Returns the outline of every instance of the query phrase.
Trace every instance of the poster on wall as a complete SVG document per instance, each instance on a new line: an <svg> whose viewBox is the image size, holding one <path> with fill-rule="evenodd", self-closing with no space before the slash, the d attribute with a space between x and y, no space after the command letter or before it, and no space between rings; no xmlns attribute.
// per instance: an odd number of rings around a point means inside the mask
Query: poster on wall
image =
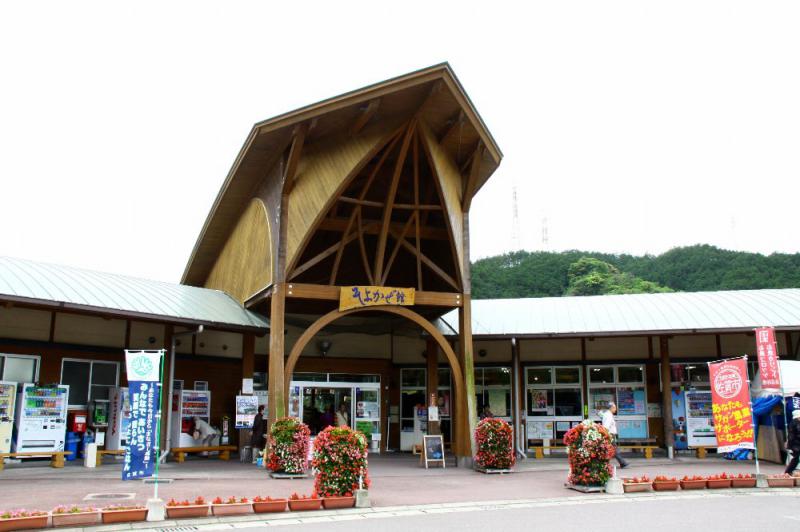
<svg viewBox="0 0 800 532"><path fill-rule="evenodd" d="M684 394L684 401L686 417L686 435L688 447L715 447L717 443L712 408L712 394L708 391L686 391Z"/></svg>
<svg viewBox="0 0 800 532"><path fill-rule="evenodd" d="M753 420L750 405L750 394L747 369L747 356L740 358L709 363L709 369L711 385L713 419L716 432L718 452L729 452L739 449L755 449Z"/></svg>
<svg viewBox="0 0 800 532"><path fill-rule="evenodd" d="M599 412L608 408L609 404L615 401L615 398L613 390L607 389L600 389L591 391L591 404L594 411L595 415L599 416Z"/></svg>
<svg viewBox="0 0 800 532"><path fill-rule="evenodd" d="M672 403L672 428L674 439L674 448L677 450L686 450L689 448L687 436L685 397L682 389L674 389L671 391Z"/></svg>
<svg viewBox="0 0 800 532"><path fill-rule="evenodd" d="M505 417L509 415L506 398L506 390L500 389L488 389L488 401L490 410L495 417Z"/></svg>
<svg viewBox="0 0 800 532"><path fill-rule="evenodd" d="M530 390L530 409L534 411L546 411L548 407L548 403L547 390L539 389Z"/></svg>
<svg viewBox="0 0 800 532"><path fill-rule="evenodd" d="M618 415L645 415L645 394L643 389L624 388L620 387L617 391L617 401Z"/></svg>
<svg viewBox="0 0 800 532"><path fill-rule="evenodd" d="M240 429L248 429L253 427L255 417L258 410L258 397L253 395L237 395L235 399L236 410L235 421L235 428Z"/></svg>
<svg viewBox="0 0 800 532"><path fill-rule="evenodd" d="M527 439L533 439L548 440L554 438L553 431L553 421L535 421L527 420Z"/></svg>
<svg viewBox="0 0 800 532"><path fill-rule="evenodd" d="M617 418L618 435L620 439L637 439L647 438L648 427L647 426L647 421L643 419L639 420L625 420Z"/></svg>
<svg viewBox="0 0 800 532"><path fill-rule="evenodd" d="M450 391L444 391L439 390L437 400L440 416L446 418L450 416Z"/></svg>

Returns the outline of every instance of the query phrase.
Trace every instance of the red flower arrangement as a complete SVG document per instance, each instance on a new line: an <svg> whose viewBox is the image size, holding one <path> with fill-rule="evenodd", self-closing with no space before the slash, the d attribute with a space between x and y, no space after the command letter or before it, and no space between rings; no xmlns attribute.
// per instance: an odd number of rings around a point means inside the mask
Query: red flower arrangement
<svg viewBox="0 0 800 532"><path fill-rule="evenodd" d="M294 417L285 417L274 422L270 428L269 443L270 456L267 466L271 471L293 474L302 474L308 469L308 455L310 434L309 427Z"/></svg>
<svg viewBox="0 0 800 532"><path fill-rule="evenodd" d="M627 484L650 483L651 481L647 475L643 475L639 477L623 478L623 484ZM666 477L662 477L665 479L666 481ZM657 481L658 479L660 477L657 477Z"/></svg>
<svg viewBox="0 0 800 532"><path fill-rule="evenodd" d="M677 478L675 477L668 477L663 475L659 475L655 477L654 481L657 482L677 482Z"/></svg>
<svg viewBox="0 0 800 532"><path fill-rule="evenodd" d="M289 500L294 500L292 501L301 500L315 500L319 498L317 494L318 493L313 493L310 495L299 495L299 494L295 492L290 495Z"/></svg>
<svg viewBox="0 0 800 532"><path fill-rule="evenodd" d="M570 471L567 481L572 484L588 486L604 485L611 476L612 470L609 461L614 455L614 449L611 438L606 429L590 420L586 420L567 431L563 439L564 444L568 447Z"/></svg>
<svg viewBox="0 0 800 532"><path fill-rule="evenodd" d="M511 426L505 421L498 418L485 418L478 423L475 432L477 451L474 459L477 466L483 469L508 469L514 466L516 457L513 448L513 436Z"/></svg>
<svg viewBox="0 0 800 532"><path fill-rule="evenodd" d="M312 465L317 472L314 487L316 494L325 497L331 497L352 496L352 492L362 487L366 490L370 484L367 459L368 453L366 440L363 434L348 427L331 427L325 429L317 435L314 441L314 451Z"/></svg>

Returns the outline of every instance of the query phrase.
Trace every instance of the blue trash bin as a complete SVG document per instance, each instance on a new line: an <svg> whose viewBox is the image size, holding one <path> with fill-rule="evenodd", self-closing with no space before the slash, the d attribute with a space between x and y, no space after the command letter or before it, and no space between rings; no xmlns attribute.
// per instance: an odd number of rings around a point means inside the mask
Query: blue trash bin
<svg viewBox="0 0 800 532"><path fill-rule="evenodd" d="M67 432L66 436L65 445L65 451L71 452L73 454L66 455L66 459L70 461L75 460L77 456L79 444L81 441L81 436L79 433L71 432Z"/></svg>

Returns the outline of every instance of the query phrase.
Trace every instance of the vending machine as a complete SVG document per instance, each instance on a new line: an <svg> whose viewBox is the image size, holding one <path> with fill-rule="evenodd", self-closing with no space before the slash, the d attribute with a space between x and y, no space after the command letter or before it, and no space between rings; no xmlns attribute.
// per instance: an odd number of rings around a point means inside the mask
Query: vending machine
<svg viewBox="0 0 800 532"><path fill-rule="evenodd" d="M107 450L118 450L127 448L127 437L128 426L130 419L130 408L129 391L127 387L119 387L110 389L109 399L108 426L106 432L105 444Z"/></svg>
<svg viewBox="0 0 800 532"><path fill-rule="evenodd" d="M210 424L210 391L182 390L176 390L173 399L173 410L171 424L171 447L190 447L199 444L192 438L192 428L194 421L194 417L198 417Z"/></svg>
<svg viewBox="0 0 800 532"><path fill-rule="evenodd" d="M16 392L17 386L15 382L0 381L0 453L5 453L10 452L12 439L15 408Z"/></svg>
<svg viewBox="0 0 800 532"><path fill-rule="evenodd" d="M40 386L30 383L24 383L17 394L16 417L15 421L16 435L14 446L14 452L45 451L59 451L64 449L65 442L69 385Z"/></svg>

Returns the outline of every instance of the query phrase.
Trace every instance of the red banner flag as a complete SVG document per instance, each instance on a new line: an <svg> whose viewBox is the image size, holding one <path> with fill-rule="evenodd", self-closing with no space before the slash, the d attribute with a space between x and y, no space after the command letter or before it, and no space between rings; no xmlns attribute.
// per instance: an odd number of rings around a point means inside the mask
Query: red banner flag
<svg viewBox="0 0 800 532"><path fill-rule="evenodd" d="M781 385L780 366L777 351L777 347L774 328L770 327L757 328L755 332L759 371L762 389L768 389L781 390Z"/></svg>
<svg viewBox="0 0 800 532"><path fill-rule="evenodd" d="M754 435L752 415L750 407L750 393L747 375L747 368L746 357L709 363L709 367L712 396L712 409L719 453L729 452L739 448L754 449Z"/></svg>

